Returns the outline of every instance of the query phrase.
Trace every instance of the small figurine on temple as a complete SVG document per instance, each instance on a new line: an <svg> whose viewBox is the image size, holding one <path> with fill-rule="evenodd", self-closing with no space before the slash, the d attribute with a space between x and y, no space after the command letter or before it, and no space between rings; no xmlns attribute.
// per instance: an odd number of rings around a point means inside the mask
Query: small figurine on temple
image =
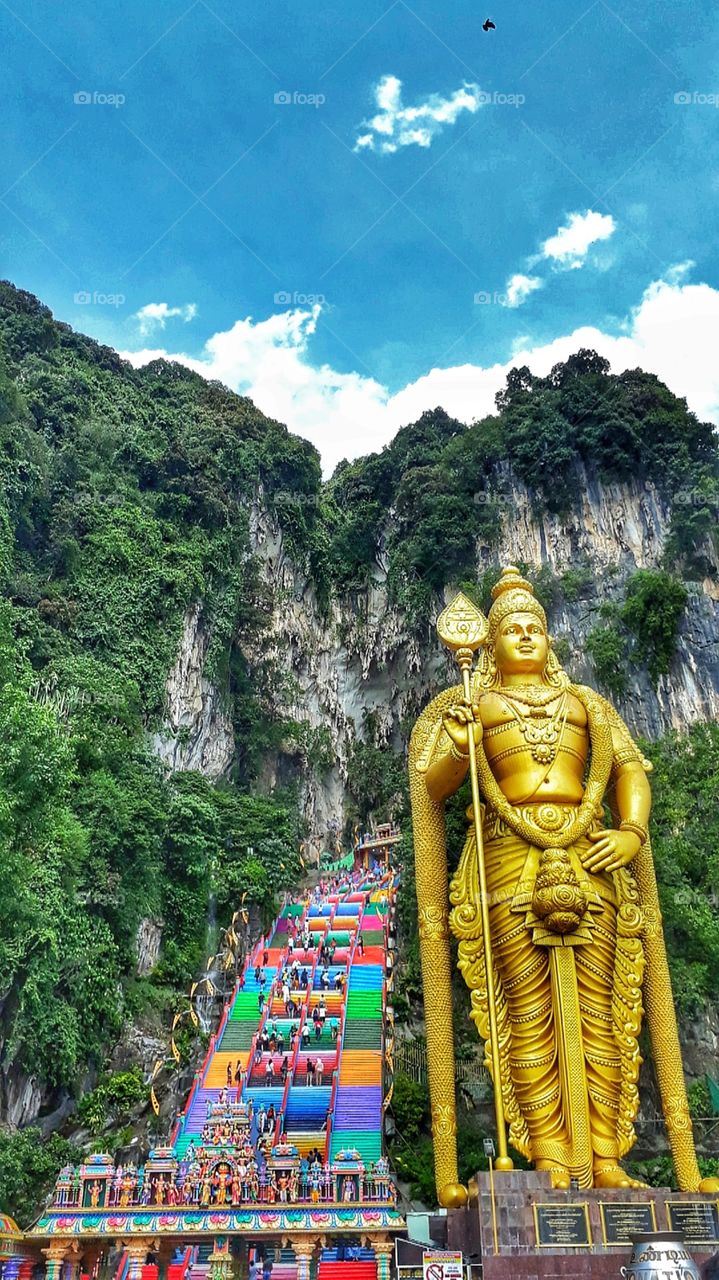
<svg viewBox="0 0 719 1280"><path fill-rule="evenodd" d="M203 1178L200 1202L203 1207L209 1206L211 1202L211 1195L212 1189L209 1177L207 1175Z"/></svg>
<svg viewBox="0 0 719 1280"><path fill-rule="evenodd" d="M219 1166L213 1178L214 1190L214 1203L220 1205L225 1204L226 1194L226 1188L225 1175L223 1171L224 1166Z"/></svg>
<svg viewBox="0 0 719 1280"><path fill-rule="evenodd" d="M356 1189L353 1177L345 1177L342 1190L342 1200L346 1202L356 1200Z"/></svg>
<svg viewBox="0 0 719 1280"><path fill-rule="evenodd" d="M101 1184L96 1178L90 1185L89 1189L90 1199L90 1206L93 1208L98 1208L101 1190Z"/></svg>
<svg viewBox="0 0 719 1280"><path fill-rule="evenodd" d="M240 1204L242 1193L242 1184L240 1180L239 1170L236 1170L233 1175L231 1183L231 1202L234 1207Z"/></svg>

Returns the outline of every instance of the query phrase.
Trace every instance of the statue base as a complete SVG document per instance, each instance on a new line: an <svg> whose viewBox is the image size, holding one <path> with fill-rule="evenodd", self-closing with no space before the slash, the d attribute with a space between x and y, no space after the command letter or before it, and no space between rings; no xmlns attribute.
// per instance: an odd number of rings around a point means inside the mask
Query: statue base
<svg viewBox="0 0 719 1280"><path fill-rule="evenodd" d="M531 1171L477 1174L478 1197L471 1199L465 1208L448 1211L448 1248L463 1251L466 1260L482 1262L483 1280L542 1280L579 1277L583 1280L607 1280L618 1276L620 1266L629 1263L632 1236L640 1232L681 1231L700 1270L706 1269L713 1253L719 1257L719 1219L717 1198L691 1193L673 1192L666 1188L591 1189L552 1190L550 1174Z"/></svg>

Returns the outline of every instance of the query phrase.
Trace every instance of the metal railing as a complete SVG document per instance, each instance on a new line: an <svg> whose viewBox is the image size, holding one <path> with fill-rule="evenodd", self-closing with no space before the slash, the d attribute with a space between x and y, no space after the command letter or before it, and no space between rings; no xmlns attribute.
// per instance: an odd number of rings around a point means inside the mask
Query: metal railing
<svg viewBox="0 0 719 1280"><path fill-rule="evenodd" d="M395 1071L401 1071L415 1081L423 1084L427 1082L428 1071L427 1066L427 1046L424 1040L403 1041L396 1037L394 1047ZM476 1059L464 1059L457 1056L455 1067L457 1080L469 1083L490 1083L490 1077L486 1067Z"/></svg>

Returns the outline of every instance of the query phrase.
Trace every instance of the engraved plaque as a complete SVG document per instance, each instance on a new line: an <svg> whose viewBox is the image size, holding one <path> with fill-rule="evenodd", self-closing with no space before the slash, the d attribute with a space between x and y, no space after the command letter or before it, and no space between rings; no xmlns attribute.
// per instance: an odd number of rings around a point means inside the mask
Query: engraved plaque
<svg viewBox="0 0 719 1280"><path fill-rule="evenodd" d="M656 1231L656 1221L653 1201L613 1201L611 1202L600 1202L600 1210L603 1238L605 1246L631 1244L637 1233L651 1233Z"/></svg>
<svg viewBox="0 0 719 1280"><path fill-rule="evenodd" d="M538 1246L547 1248L590 1247L592 1243L587 1202L570 1204L534 1204L534 1211L536 1239Z"/></svg>
<svg viewBox="0 0 719 1280"><path fill-rule="evenodd" d="M667 1213L671 1229L682 1233L687 1244L714 1245L719 1239L719 1216L717 1210L717 1200L706 1201L667 1201Z"/></svg>

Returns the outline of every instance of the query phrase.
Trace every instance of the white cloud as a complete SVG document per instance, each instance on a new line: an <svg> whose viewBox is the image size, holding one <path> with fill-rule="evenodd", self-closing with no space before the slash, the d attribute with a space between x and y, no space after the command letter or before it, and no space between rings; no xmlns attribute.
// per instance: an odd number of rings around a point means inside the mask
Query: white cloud
<svg viewBox="0 0 719 1280"><path fill-rule="evenodd" d="M482 95L478 85L467 82L446 99L436 93L431 94L414 106L403 106L402 101L402 82L395 76L385 75L374 88L374 95L378 113L370 119L362 122L362 131L355 141L355 150L371 150L390 155L402 147L416 145L427 149L435 137L447 126L454 124L463 111L476 112L482 103Z"/></svg>
<svg viewBox="0 0 719 1280"><path fill-rule="evenodd" d="M250 316L211 337L199 359L158 349L121 353L137 366L159 357L179 360L207 377L219 379L242 394L249 395L263 412L288 424L291 430L311 440L321 453L326 474L343 458L351 458L382 448L402 425L416 420L424 410L439 405L465 423L494 412L494 398L514 364L527 364L536 375L545 376L554 365L582 347L593 348L609 360L614 372L636 367L655 373L701 417L719 423L719 369L715 357L719 328L719 290L705 284L689 284L682 281L687 265L650 284L636 307L627 318L619 336L589 325L535 347L528 338L517 342L510 360L487 367L472 364L432 370L394 395L378 380L358 373L344 373L311 362L310 343L322 309L290 310L255 323Z"/></svg>
<svg viewBox="0 0 719 1280"><path fill-rule="evenodd" d="M513 308L521 306L526 300L530 294L543 286L543 280L538 277L516 273L508 281L506 287L506 306Z"/></svg>
<svg viewBox="0 0 719 1280"><path fill-rule="evenodd" d="M570 214L566 225L559 228L555 234L547 239L541 246L541 255L562 267L577 269L583 265L590 247L594 243L608 239L616 229L616 224L612 216L601 214L588 209L584 214L576 212Z"/></svg>
<svg viewBox="0 0 719 1280"><path fill-rule="evenodd" d="M139 329L142 336L147 336L157 329L164 329L168 319L175 317L181 317L186 323L194 319L197 313L197 306L193 303L172 307L166 302L149 303L139 309L132 317L138 321Z"/></svg>
<svg viewBox="0 0 719 1280"><path fill-rule="evenodd" d="M237 321L229 330L216 333L207 342L200 359L157 349L121 353L137 366L161 357L177 360L209 378L218 379L241 394L249 395L264 413L287 424L294 432L311 440L322 453L324 466L331 470L341 458L380 449L387 439L386 415L387 391L379 382L358 373L341 373L326 365L312 365L309 356L309 342L316 329L320 308L318 304L310 309L293 309L256 322L250 317Z"/></svg>

